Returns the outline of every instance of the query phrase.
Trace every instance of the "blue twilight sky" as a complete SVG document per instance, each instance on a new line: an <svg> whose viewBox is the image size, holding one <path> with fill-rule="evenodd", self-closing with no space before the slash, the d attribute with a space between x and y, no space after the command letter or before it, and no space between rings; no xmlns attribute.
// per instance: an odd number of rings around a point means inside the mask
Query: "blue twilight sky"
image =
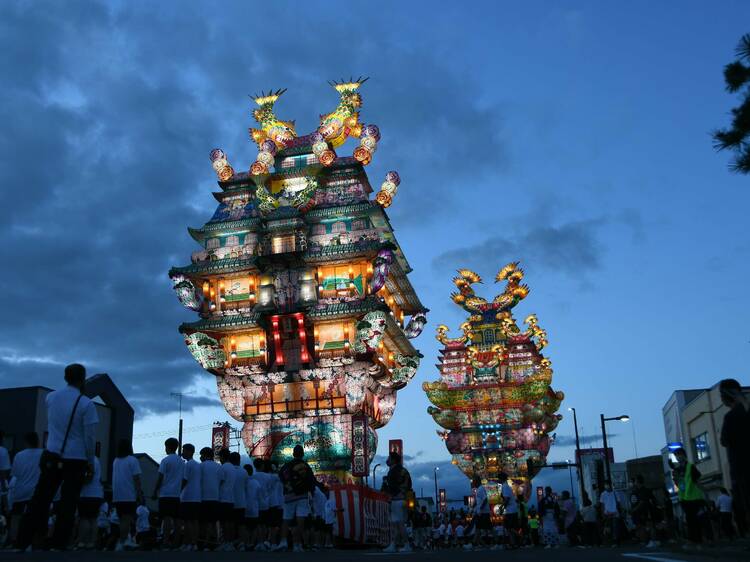
<svg viewBox="0 0 750 562"><path fill-rule="evenodd" d="M442 478L458 492L463 483L449 465L419 385L435 378L436 324L457 325L465 315L448 299L454 269L469 266L490 279L504 262L522 260L532 294L515 310L518 318L535 311L549 335L555 387L567 393L564 408L576 406L583 435L597 435L598 413L632 415L634 425L611 428L618 460L634 456L633 426L640 455L656 453L664 442L661 407L675 388L704 387L730 375L747 384L748 302L745 293L750 247L746 230L750 180L727 171L728 155L713 152L709 131L726 123L735 99L724 91L722 71L750 20L750 6L744 2L570 2L406 3L76 2L2 2L0 24L2 87L0 91L0 233L5 322L0 329L0 386L59 385L62 365L82 360L92 372L109 372L138 410L135 448L158 456L163 436L145 436L177 425L176 403L170 392L192 392L185 400L188 439L207 444L210 422L226 419L210 378L191 359L176 328L192 316L177 303L166 274L168 267L187 263L195 245L184 229L203 224L214 211L215 176L207 158L211 147L225 148L235 169L247 169L257 152L247 136L251 106L247 94L270 88L290 88L277 105L277 114L307 133L337 101L326 80L363 74L372 78L363 88L365 122L378 123L384 136L368 173L376 186L387 170L398 169L403 181L389 216L414 271L411 280L430 312L430 324L417 344L426 357L414 383L400 393L395 418L380 434L381 444L402 436L419 480L429 487L433 465L443 465ZM572 420L565 416L549 460L571 458ZM490 298L500 290L487 282L482 293Z"/></svg>

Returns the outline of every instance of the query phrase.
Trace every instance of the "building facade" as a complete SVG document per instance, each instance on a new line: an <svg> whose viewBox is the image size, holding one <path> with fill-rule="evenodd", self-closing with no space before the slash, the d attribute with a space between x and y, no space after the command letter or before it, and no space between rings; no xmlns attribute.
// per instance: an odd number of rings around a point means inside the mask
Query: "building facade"
<svg viewBox="0 0 750 562"><path fill-rule="evenodd" d="M666 488L672 494L676 494L669 464L669 456L676 447L682 447L686 450L689 460L694 463L701 473L700 484L711 499L719 495L719 488L731 489L728 460L725 449L721 446L720 439L723 420L728 408L722 404L717 383L712 387L704 389L679 390L674 392L663 408L664 425L667 444L662 450L663 465ZM750 395L750 387L743 387L744 395Z"/></svg>

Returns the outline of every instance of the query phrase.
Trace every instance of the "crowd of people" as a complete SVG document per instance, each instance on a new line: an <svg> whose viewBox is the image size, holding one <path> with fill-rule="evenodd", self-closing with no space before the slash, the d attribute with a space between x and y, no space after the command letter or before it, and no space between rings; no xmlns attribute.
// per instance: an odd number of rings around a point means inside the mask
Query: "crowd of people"
<svg viewBox="0 0 750 562"><path fill-rule="evenodd" d="M46 447L42 448L37 433L26 434L24 447L11 462L7 450L0 446L0 484L10 490L0 518L0 539L5 535L5 545L19 550L52 549L113 550L142 549L294 551L333 547L333 530L338 509L327 487L315 477L300 444L293 448L293 459L280 467L261 457L243 465L240 453L222 449L215 460L215 450L168 438L154 489L144 490L140 466L128 441L119 442L111 471L111 491L103 489L100 459L95 455L94 436L98 420L93 402L83 394L86 370L76 363L65 368L66 386L46 397L48 428ZM737 381L729 379L720 383L722 401L729 407L720 436L729 456L733 494L722 488L719 497L710 502L700 484L701 474L682 448L675 450L671 465L681 516L676 516L670 499L659 501L640 475L634 478L627 492L615 491L607 481L594 502L585 494L579 505L567 490L558 495L548 486L534 507L528 505L523 495L515 495L507 474L499 474L500 513L493 513L488 491L480 478L473 479L474 496L471 508L432 515L415 501L410 474L397 451L389 453L381 490L390 500L390 542L384 552L409 552L413 549L476 548L570 547L615 546L627 541L654 547L681 534L692 547L721 538L731 540L747 532L746 516L750 513L750 448L746 447L750 411ZM147 495L159 508L152 513L146 505Z"/></svg>

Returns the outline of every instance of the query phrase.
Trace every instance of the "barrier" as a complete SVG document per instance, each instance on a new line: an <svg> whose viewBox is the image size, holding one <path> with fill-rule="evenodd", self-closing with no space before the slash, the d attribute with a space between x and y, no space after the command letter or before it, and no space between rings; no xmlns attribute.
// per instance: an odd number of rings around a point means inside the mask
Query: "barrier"
<svg viewBox="0 0 750 562"><path fill-rule="evenodd" d="M334 496L337 510L334 528L334 537L343 544L375 545L384 546L390 542L390 497L365 486L347 484L331 486L331 492Z"/></svg>

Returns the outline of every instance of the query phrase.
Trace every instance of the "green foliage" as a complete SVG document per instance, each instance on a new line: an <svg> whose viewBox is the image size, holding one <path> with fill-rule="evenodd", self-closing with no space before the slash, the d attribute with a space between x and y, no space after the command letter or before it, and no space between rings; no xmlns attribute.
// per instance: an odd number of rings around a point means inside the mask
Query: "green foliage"
<svg viewBox="0 0 750 562"><path fill-rule="evenodd" d="M724 75L727 92L739 94L741 100L741 104L731 110L732 120L729 128L715 130L713 136L715 150L723 150L728 149L734 152L734 156L729 166L732 171L744 174L750 173L750 34L745 34L741 39L735 51L738 60L730 63L724 67Z"/></svg>

